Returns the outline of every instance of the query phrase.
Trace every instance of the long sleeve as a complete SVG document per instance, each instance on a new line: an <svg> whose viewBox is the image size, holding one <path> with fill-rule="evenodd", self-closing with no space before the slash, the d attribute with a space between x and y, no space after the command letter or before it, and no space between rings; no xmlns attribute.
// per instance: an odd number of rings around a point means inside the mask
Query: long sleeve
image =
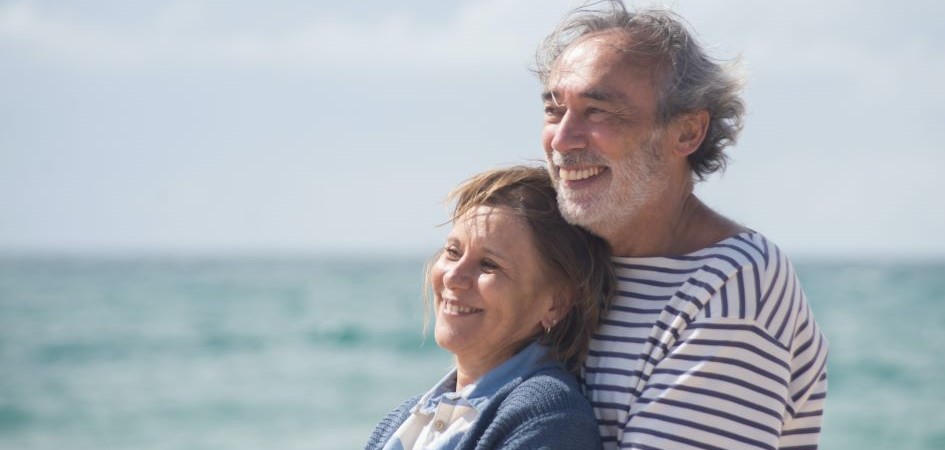
<svg viewBox="0 0 945 450"><path fill-rule="evenodd" d="M370 438L365 446L365 450L377 450L382 449L387 442L409 415L411 409L417 402L420 396L416 396L407 400L385 416L376 426Z"/></svg>
<svg viewBox="0 0 945 450"><path fill-rule="evenodd" d="M595 338L585 372L586 386L598 416L606 448L717 449L817 448L826 389L827 343L813 318L791 264L775 247L756 234L736 237L696 254L670 258L626 260L621 276L621 296Z"/></svg>
<svg viewBox="0 0 945 450"><path fill-rule="evenodd" d="M485 412L477 428L470 433L471 439L459 447L466 449L487 450L519 450L544 449L567 450L592 450L601 448L601 443L593 413L588 402L573 377L561 368L529 378L519 385L510 387L510 392L499 395L499 401Z"/></svg>

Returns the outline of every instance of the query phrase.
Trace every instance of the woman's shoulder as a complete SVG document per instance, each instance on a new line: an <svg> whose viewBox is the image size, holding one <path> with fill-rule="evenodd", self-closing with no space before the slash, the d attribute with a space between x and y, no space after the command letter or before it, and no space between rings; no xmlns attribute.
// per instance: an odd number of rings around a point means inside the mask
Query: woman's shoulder
<svg viewBox="0 0 945 450"><path fill-rule="evenodd" d="M503 409L518 409L529 410L534 414L548 413L565 410L575 412L583 412L589 415L593 414L590 404L582 392L576 377L559 365L549 365L534 372L515 387L508 395L503 403Z"/></svg>
<svg viewBox="0 0 945 450"><path fill-rule="evenodd" d="M495 415L486 419L489 423L476 448L504 450L542 448L575 449L598 449L601 445L593 410L581 391L575 376L563 369L548 367L536 371L513 387L495 411Z"/></svg>
<svg viewBox="0 0 945 450"><path fill-rule="evenodd" d="M411 410L417 403L421 397L419 394L406 400L390 412L376 425L374 430L364 449L373 449L382 448L392 435L409 416Z"/></svg>

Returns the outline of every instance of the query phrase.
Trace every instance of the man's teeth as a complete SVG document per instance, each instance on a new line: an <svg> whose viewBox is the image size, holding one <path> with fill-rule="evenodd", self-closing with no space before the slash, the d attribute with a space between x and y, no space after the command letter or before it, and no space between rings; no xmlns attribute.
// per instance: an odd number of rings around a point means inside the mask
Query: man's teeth
<svg viewBox="0 0 945 450"><path fill-rule="evenodd" d="M449 302L445 302L444 307L444 312L451 314L466 314L474 312L481 311L479 309L458 305L454 303Z"/></svg>
<svg viewBox="0 0 945 450"><path fill-rule="evenodd" d="M602 172L603 168L601 167L590 167L592 168L576 169L571 169L559 168L559 175L562 180L569 181L574 181L586 179L597 175Z"/></svg>

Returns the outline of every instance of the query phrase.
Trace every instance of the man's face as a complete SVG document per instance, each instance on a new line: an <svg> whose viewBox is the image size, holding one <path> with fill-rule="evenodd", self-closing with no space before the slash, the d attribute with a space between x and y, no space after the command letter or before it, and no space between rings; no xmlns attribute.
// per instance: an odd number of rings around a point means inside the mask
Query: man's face
<svg viewBox="0 0 945 450"><path fill-rule="evenodd" d="M630 48L628 37L614 33L591 36L578 42L562 54L552 71L544 96L545 118L542 137L550 174L556 185L562 215L570 222L583 226L604 237L652 202L663 189L668 169L663 147L663 134L656 121L657 95L650 69L637 67L628 62L618 48Z"/></svg>

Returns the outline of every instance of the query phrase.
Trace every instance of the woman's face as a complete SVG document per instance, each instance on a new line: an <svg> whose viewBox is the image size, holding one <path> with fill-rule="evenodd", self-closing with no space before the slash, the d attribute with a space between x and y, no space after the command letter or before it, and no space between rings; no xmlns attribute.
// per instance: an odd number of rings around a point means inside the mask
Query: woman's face
<svg viewBox="0 0 945 450"><path fill-rule="evenodd" d="M546 321L556 318L553 297L554 290L544 274L544 266L539 259L533 237L524 220L503 207L479 206L454 222L445 247L431 269L436 322L435 337L437 344L456 355L457 360L461 365L465 361L488 368L495 367L513 355L525 340L539 332L543 317Z"/></svg>

